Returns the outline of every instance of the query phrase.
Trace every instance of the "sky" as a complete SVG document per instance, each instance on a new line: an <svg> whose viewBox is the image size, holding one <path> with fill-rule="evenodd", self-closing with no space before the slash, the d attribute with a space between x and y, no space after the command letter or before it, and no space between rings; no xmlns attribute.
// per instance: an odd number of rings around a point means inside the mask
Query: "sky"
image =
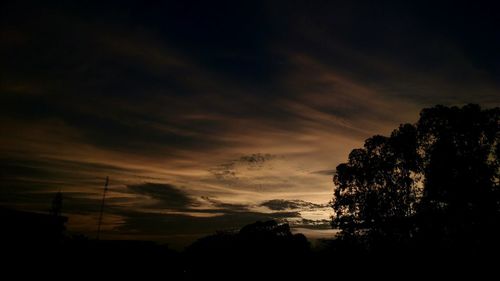
<svg viewBox="0 0 500 281"><path fill-rule="evenodd" d="M416 123L420 109L438 104L451 105L477 103L486 108L500 105L500 10L489 2L388 1L1 1L0 17L0 206L43 212L48 211L55 192L63 192L63 214L69 217L68 231L94 237L105 178L110 178L101 237L107 239L147 239L182 245L217 230L234 229L259 220L275 219L289 222L293 229L313 238L331 236L329 203L333 194L332 176L337 165L345 161L350 151L361 146L366 138L376 134L387 135L401 123Z"/></svg>

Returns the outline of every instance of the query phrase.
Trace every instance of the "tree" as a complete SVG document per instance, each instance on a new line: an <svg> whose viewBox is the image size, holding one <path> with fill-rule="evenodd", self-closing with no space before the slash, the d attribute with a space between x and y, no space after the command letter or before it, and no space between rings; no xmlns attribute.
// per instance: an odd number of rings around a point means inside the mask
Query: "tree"
<svg viewBox="0 0 500 281"><path fill-rule="evenodd" d="M493 234L498 227L499 195L498 177L499 173L499 156L497 152L500 135L500 116L498 108L483 110L477 105L467 105L461 108L438 106L423 110L417 123L419 148L423 159L422 166L425 173L424 192L420 205L420 212L423 217L437 216L444 218L431 226L425 224L421 226L422 231L428 229L432 233L438 231L444 234L443 240L461 242L465 240L485 240L488 233Z"/></svg>
<svg viewBox="0 0 500 281"><path fill-rule="evenodd" d="M483 110L477 105L467 105L462 108L439 106L422 110L419 121L415 125L408 124L402 125L392 133L390 137L376 136L367 139L363 148L355 149L350 153L348 162L338 165L333 181L335 185L333 204L334 214L332 225L341 229L343 235L379 234L384 235L394 232L396 226L410 236L414 234L409 232L425 229L425 224L417 225L422 218L439 215L442 219L431 228L445 228L445 233L482 233L481 230L497 228L500 208L499 184L500 172L500 108Z"/></svg>
<svg viewBox="0 0 500 281"><path fill-rule="evenodd" d="M186 253L190 269L194 274L193 279L197 280L203 278L223 278L237 279L242 273L246 279L269 277L271 271L279 274L280 279L294 277L308 268L304 266L308 261L311 253L309 243L303 234L293 234L288 224L271 221L259 221L242 227L239 231L229 232L221 232L201 238L196 241L186 249Z"/></svg>
<svg viewBox="0 0 500 281"><path fill-rule="evenodd" d="M408 216L413 214L418 196L418 190L416 186L419 181L419 158L416 153L416 128L412 125L406 123L393 132L390 137L376 136L367 139L363 148L353 150L349 156L349 161L338 166L333 180L335 184L333 207L335 214L333 225L341 229L345 234L352 235L367 231L382 231L381 226L391 223L394 219Z"/></svg>

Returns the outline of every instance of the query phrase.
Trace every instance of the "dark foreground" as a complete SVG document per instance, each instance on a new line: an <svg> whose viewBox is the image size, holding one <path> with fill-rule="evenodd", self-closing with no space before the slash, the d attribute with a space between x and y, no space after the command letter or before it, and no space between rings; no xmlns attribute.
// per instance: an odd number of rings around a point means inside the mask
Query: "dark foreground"
<svg viewBox="0 0 500 281"><path fill-rule="evenodd" d="M146 241L97 241L80 236L66 237L63 231L64 217L53 218L21 212L2 210L2 222L10 227L2 229L3 274L13 274L18 278L29 276L54 279L95 278L139 278L143 280L264 280L273 279L280 280L347 279L376 278L405 279L418 277L427 278L443 278L457 276L469 276L475 278L490 276L498 267L499 244L492 243L487 245L472 244L464 238L461 244L439 241L399 241L392 239L368 243L357 239L341 238L324 241L320 247L312 249L306 238L300 234L292 234L287 224L279 224L274 221L258 222L244 227L238 232L220 232L197 241L182 252L171 250L166 246Z"/></svg>

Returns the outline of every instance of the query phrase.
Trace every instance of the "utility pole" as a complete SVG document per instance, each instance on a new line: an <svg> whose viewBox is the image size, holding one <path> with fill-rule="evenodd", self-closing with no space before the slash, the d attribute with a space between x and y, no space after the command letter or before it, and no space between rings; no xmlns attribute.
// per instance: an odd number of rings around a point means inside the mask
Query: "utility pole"
<svg viewBox="0 0 500 281"><path fill-rule="evenodd" d="M99 240L100 236L101 226L102 222L103 214L105 199L108 188L109 181L109 177L107 175L104 187L103 195L101 204L100 208L100 212L98 222L97 236L97 240Z"/></svg>

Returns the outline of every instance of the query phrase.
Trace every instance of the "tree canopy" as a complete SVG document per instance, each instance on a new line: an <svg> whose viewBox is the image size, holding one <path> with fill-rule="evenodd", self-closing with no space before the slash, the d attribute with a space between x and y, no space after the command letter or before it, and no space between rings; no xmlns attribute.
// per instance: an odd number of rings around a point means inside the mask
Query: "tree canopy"
<svg viewBox="0 0 500 281"><path fill-rule="evenodd" d="M421 111L419 120L414 124L402 124L388 137L376 135L366 140L363 148L354 149L349 155L348 161L337 166L336 173L333 179L335 186L332 204L334 214L332 222L333 226L341 229L343 236L375 234L385 235L404 232L410 237L414 235L424 235L426 231L456 235L460 233L493 233L492 229L498 229L500 208L500 108L482 109L477 105L470 104L462 107L435 106Z"/></svg>

